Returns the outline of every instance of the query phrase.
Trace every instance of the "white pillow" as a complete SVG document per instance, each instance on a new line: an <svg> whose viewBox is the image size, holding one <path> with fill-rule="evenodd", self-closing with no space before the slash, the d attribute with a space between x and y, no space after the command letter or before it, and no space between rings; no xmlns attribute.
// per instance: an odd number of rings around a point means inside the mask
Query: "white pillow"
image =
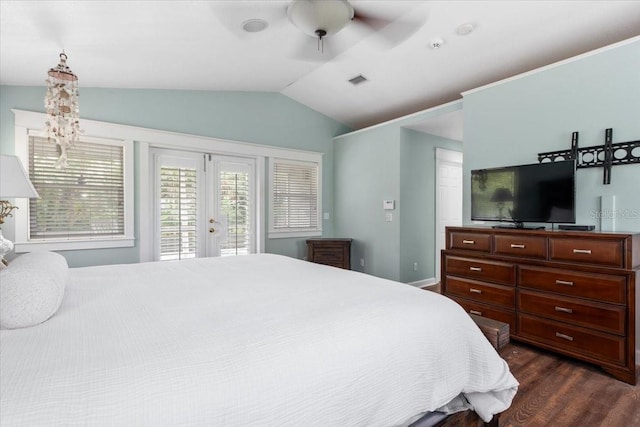
<svg viewBox="0 0 640 427"><path fill-rule="evenodd" d="M31 252L18 257L10 263L8 267L0 271L0 329L12 329L33 326L44 322L56 313L62 301L68 277L68 266L66 260L62 255L52 252Z"/></svg>

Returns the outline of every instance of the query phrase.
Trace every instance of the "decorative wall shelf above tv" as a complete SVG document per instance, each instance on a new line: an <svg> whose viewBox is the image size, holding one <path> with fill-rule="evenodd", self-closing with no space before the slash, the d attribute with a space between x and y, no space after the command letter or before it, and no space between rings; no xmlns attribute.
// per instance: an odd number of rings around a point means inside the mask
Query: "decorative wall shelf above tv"
<svg viewBox="0 0 640 427"><path fill-rule="evenodd" d="M552 162L564 160L576 160L576 168L604 167L604 171L603 184L610 184L611 178L611 167L617 165L640 163L640 140L612 144L612 127L605 130L605 141L603 145L580 148L578 146L578 132L573 132L571 145L570 149L551 152L539 153L538 160L540 163L547 162Z"/></svg>

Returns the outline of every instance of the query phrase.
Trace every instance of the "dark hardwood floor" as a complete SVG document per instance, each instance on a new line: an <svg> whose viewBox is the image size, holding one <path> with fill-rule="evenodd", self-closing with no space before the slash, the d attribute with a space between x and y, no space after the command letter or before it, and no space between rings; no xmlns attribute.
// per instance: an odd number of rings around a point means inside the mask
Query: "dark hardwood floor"
<svg viewBox="0 0 640 427"><path fill-rule="evenodd" d="M584 363L513 341L499 351L509 365L512 372L521 384L510 408L500 415L499 426L554 427L619 427L640 426L640 373L638 381L639 385L633 386L615 379L596 366ZM453 415L442 423L442 427L482 426L481 420L472 411Z"/></svg>

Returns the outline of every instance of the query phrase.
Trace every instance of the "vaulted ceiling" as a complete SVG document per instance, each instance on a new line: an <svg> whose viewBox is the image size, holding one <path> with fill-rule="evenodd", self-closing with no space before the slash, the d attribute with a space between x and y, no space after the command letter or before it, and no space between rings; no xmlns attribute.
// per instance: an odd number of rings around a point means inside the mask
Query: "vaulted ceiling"
<svg viewBox="0 0 640 427"><path fill-rule="evenodd" d="M324 39L322 52L318 50L318 40L305 34L287 19L287 1L3 1L0 6L0 83L8 85L43 85L47 70L58 63L58 54L64 49L71 69L78 75L80 87L176 89L218 91L261 91L278 92L356 129L361 128L460 98L461 92L602 47L640 34L640 1L417 1L351 0L357 18L337 33ZM247 32L241 26L249 19L263 19L268 25L262 32ZM360 74L368 80L354 86L348 80Z"/></svg>

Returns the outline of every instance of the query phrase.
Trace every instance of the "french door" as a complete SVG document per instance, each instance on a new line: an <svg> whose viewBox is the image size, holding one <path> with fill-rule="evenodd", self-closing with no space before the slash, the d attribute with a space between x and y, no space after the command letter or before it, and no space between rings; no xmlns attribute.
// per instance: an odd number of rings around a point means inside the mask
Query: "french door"
<svg viewBox="0 0 640 427"><path fill-rule="evenodd" d="M155 191L154 199L155 213L154 223L155 227L154 251L156 260L174 260L200 257L240 255L256 252L256 224L258 218L255 199L256 177L255 159L159 149L152 151L154 167Z"/></svg>

